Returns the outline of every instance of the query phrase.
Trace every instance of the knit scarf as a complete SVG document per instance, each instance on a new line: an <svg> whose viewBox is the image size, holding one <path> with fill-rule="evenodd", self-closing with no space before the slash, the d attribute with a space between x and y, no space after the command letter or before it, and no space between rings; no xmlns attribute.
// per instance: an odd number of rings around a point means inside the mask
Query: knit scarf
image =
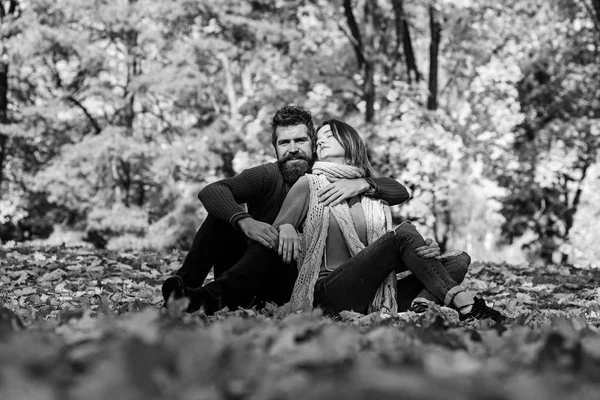
<svg viewBox="0 0 600 400"><path fill-rule="evenodd" d="M304 231L302 239L303 249L301 258L298 262L299 270L290 302L284 306L282 311L294 312L301 310L309 310L313 309L314 289L323 261L323 257L329 228L330 214L334 217L339 225L351 255L355 255L366 247L357 235L348 203L345 201L333 207L324 205L318 201L317 191L329 184L331 179L352 179L364 177L362 170L356 167L326 162L316 162L312 169L312 174L307 174L310 190L309 208L304 227ZM389 207L381 201L373 199L367 196L362 196L361 200L367 227L367 244L371 244L386 232L391 226ZM368 311L385 311L393 315L397 314L396 291L396 277L393 271L379 287Z"/></svg>

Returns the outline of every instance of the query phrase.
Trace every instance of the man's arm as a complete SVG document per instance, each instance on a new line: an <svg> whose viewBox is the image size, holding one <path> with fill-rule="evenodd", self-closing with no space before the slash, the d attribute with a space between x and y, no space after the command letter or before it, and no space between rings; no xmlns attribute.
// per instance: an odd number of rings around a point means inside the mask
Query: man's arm
<svg viewBox="0 0 600 400"><path fill-rule="evenodd" d="M271 165L267 164L246 170L234 177L221 180L208 185L199 192L198 197L210 214L233 225L234 228L239 228L248 238L256 241L268 248L276 249L278 236L277 230L267 223L253 219L239 204L248 202L251 198L263 198L268 196L268 188L276 184L274 172L270 170Z"/></svg>
<svg viewBox="0 0 600 400"><path fill-rule="evenodd" d="M366 178L366 180L369 184L370 188L364 194L387 202L391 206L404 203L411 197L409 190L405 186L394 179L386 177L381 177L377 178Z"/></svg>
<svg viewBox="0 0 600 400"><path fill-rule="evenodd" d="M250 199L262 196L268 196L265 192L269 179L270 175L267 165L262 165L248 169L233 177L224 179L210 184L205 187L199 192L198 197L206 209L208 213L224 221L231 223L234 227L238 227L237 222L241 219L251 217L239 204L248 202Z"/></svg>
<svg viewBox="0 0 600 400"><path fill-rule="evenodd" d="M320 189L318 193L319 199L324 205L335 206L343 201L358 195L362 194L376 198L384 201L391 205L401 204L410 198L410 194L407 188L392 178L381 177L381 178L340 179Z"/></svg>

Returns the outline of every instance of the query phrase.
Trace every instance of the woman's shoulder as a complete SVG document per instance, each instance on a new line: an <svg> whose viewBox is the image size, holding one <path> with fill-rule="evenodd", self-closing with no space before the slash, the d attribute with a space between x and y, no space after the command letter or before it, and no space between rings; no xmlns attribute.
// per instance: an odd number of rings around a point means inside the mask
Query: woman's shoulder
<svg viewBox="0 0 600 400"><path fill-rule="evenodd" d="M296 190L308 190L310 185L309 180L309 176L307 175L302 175L296 182L292 187Z"/></svg>

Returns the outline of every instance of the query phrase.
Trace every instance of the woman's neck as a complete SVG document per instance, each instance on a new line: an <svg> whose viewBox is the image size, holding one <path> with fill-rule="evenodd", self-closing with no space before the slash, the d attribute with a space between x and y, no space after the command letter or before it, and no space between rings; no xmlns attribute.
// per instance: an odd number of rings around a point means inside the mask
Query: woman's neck
<svg viewBox="0 0 600 400"><path fill-rule="evenodd" d="M344 165L349 165L345 157L326 157L328 158L321 159L318 161L334 163Z"/></svg>

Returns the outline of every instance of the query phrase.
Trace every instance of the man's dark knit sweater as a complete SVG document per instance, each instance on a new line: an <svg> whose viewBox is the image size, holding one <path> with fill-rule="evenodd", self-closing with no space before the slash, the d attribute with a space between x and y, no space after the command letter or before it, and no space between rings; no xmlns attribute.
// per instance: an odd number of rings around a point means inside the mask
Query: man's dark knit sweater
<svg viewBox="0 0 600 400"><path fill-rule="evenodd" d="M237 229L239 220L247 217L251 217L259 221L272 224L277 216L285 198L290 188L285 182L276 162L272 162L248 169L233 177L209 184L198 193L198 198L202 202L208 213L221 220L228 221ZM367 179L374 190L373 197L386 201L390 205L396 205L404 202L410 198L408 191L404 186L393 179L384 177ZM244 210L239 204L246 203L248 210Z"/></svg>

